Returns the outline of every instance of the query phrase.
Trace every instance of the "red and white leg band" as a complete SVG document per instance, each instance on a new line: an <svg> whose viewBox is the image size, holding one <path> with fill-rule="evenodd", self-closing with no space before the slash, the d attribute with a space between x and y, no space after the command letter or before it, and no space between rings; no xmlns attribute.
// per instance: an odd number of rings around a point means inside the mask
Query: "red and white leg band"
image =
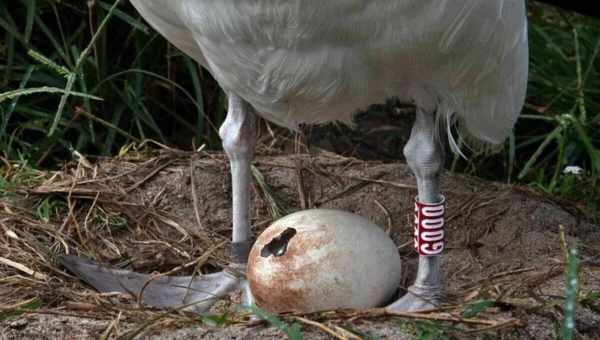
<svg viewBox="0 0 600 340"><path fill-rule="evenodd" d="M428 204L419 202L417 197L415 201L415 218L414 241L415 248L419 255L430 256L440 255L444 248L444 238L445 240L444 225L445 199L442 195L441 202L433 204Z"/></svg>

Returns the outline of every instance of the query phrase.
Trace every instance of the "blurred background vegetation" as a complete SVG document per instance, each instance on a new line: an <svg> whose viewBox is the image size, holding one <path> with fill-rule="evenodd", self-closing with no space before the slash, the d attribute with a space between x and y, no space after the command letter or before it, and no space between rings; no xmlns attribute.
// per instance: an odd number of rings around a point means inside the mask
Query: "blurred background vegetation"
<svg viewBox="0 0 600 340"><path fill-rule="evenodd" d="M226 112L224 96L208 72L199 69L195 63L170 45L141 19L127 1L71 0L12 0L0 2L0 148L3 161L17 163L24 169L54 168L71 159L76 152L88 155L115 155L126 145L148 139L179 148L192 149L204 144L213 149L221 148L216 131ZM598 20L533 3L529 5L531 54L529 92L526 106L513 134L496 154L471 152L468 160L457 158L448 160L448 169L498 181L527 184L574 202L598 222L600 215L600 76L600 24ZM378 138L384 141L384 160L401 158L401 144L407 138L395 129L378 129ZM397 112L404 112L404 106L391 102L370 114L380 121L407 125L406 120L397 119ZM334 131L320 135L337 136L348 131L333 125L325 128ZM577 166L584 170L580 175L563 173L566 166ZM3 176L0 192L5 191L11 180ZM369 116L359 116L360 123Z"/></svg>

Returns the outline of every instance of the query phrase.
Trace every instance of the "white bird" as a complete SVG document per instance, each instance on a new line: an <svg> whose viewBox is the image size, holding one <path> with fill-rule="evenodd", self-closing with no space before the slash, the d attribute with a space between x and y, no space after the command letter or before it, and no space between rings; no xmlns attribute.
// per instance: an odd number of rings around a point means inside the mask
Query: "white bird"
<svg viewBox="0 0 600 340"><path fill-rule="evenodd" d="M416 310L436 306L441 300L440 257L443 247L443 223L444 199L439 190L439 178L443 166L442 135L447 135L453 151L459 151L450 131L452 124L459 124L461 132L484 142L499 143L505 139L516 121L524 102L528 72L528 54L526 8L523 0L212 0L130 0L143 17L173 44L209 71L228 95L228 115L220 130L224 148L231 161L233 207L233 264L222 272L198 277L164 278L150 283L143 294L143 302L158 307L192 304L196 311L203 312L217 298L235 289L243 289L246 304L252 303L252 297L243 274L251 242L249 214L250 163L253 158L256 141L256 115L294 130L299 124L349 120L356 111L391 97L414 102L417 108L416 120L404 154L417 179L418 192L415 245L420 255L416 280L406 295L387 307L396 310ZM101 291L139 292L149 276L131 272L110 270L73 257L65 257L63 263Z"/></svg>

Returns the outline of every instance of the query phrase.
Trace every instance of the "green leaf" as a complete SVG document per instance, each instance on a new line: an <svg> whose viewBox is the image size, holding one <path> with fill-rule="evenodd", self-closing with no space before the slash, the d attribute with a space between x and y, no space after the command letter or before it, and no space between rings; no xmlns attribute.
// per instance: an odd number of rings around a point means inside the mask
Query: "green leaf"
<svg viewBox="0 0 600 340"><path fill-rule="evenodd" d="M18 97L41 93L67 93L64 89L57 88L44 86L44 87L33 88L21 89L0 93L0 104L4 101L13 99ZM73 96L82 97L100 101L104 100L102 98L87 94L78 92L70 92L69 94Z"/></svg>
<svg viewBox="0 0 600 340"><path fill-rule="evenodd" d="M55 52L63 59L64 63L70 66L72 62L67 53L61 45L58 38L55 35L56 32L54 32L44 23L43 19L38 16L35 17L35 22L37 26L40 30L46 36L53 47Z"/></svg>
<svg viewBox="0 0 600 340"><path fill-rule="evenodd" d="M32 34L33 27L35 15L35 12L37 8L36 4L36 0L24 0L24 2L27 8L26 22L25 29L25 40L29 42Z"/></svg>
<svg viewBox="0 0 600 340"><path fill-rule="evenodd" d="M17 308L12 309L4 310L0 312L0 321L3 321L17 317L27 312L27 310L36 310L41 308L42 304L41 300L37 297L35 297Z"/></svg>
<svg viewBox="0 0 600 340"><path fill-rule="evenodd" d="M550 142L559 137L563 131L563 127L559 125L551 133L547 135L543 142L542 142L538 148L529 159L521 171L518 176L519 179L523 179L529 172L530 170L535 164L538 159L542 154L545 149L549 146Z"/></svg>
<svg viewBox="0 0 600 340"><path fill-rule="evenodd" d="M28 55L39 63L43 65L52 71L68 80L71 73L68 68L60 65L53 61L49 58L36 51L32 49L28 51Z"/></svg>
<svg viewBox="0 0 600 340"><path fill-rule="evenodd" d="M296 323L290 325L286 323L280 319L276 316L265 311L256 306L252 305L253 306L245 306L241 308L261 319L266 321L272 326L280 330L285 333L289 340L302 340L303 338L301 331L300 325Z"/></svg>
<svg viewBox="0 0 600 340"><path fill-rule="evenodd" d="M200 71L196 63L189 57L185 57L184 60L189 73L191 75L194 91L196 98L198 104L196 106L198 110L197 119L197 132L199 135L198 142L200 139L205 130L205 121L204 105L203 100L204 102L202 91L201 82L199 78Z"/></svg>
<svg viewBox="0 0 600 340"><path fill-rule="evenodd" d="M149 27L139 20L118 9L114 9L114 16L117 17L127 23L132 27L142 32L147 35L149 35L151 31ZM108 4L102 1L98 3L101 8L107 11L111 11L111 5Z"/></svg>
<svg viewBox="0 0 600 340"><path fill-rule="evenodd" d="M79 73L84 61L92 51L94 45L104 31L108 22L114 13L121 0L115 0L114 4L110 8L106 16L101 22L89 43L78 58L71 74L69 75L65 89L57 110L55 116L54 120L49 130L48 134L49 138L53 135L63 114L64 108L69 97L73 92L71 91L75 83L76 78Z"/></svg>
<svg viewBox="0 0 600 340"><path fill-rule="evenodd" d="M494 305L494 301L490 300L478 300L468 305L465 309L462 314L464 318L471 318L475 317L488 308Z"/></svg>
<svg viewBox="0 0 600 340"><path fill-rule="evenodd" d="M418 321L415 325L416 331L415 338L419 340L445 340L449 337L445 334L444 330L439 327L438 323L430 321Z"/></svg>
<svg viewBox="0 0 600 340"><path fill-rule="evenodd" d="M229 323L228 314L226 311L224 314L220 315L205 315L201 317L201 322L206 325L212 327L222 327L228 324Z"/></svg>

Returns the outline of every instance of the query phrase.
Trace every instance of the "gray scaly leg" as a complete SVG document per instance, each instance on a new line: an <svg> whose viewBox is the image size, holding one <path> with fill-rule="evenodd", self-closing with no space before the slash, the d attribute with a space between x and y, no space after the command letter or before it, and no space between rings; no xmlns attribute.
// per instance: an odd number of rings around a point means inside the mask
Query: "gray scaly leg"
<svg viewBox="0 0 600 340"><path fill-rule="evenodd" d="M229 94L229 109L226 120L221 127L219 133L223 142L223 147L230 160L232 181L232 212L233 230L232 234L233 258L232 268L245 274L248 257L252 245L249 215L251 175L250 165L253 158L257 139L257 120L252 107L237 96ZM247 282L245 277L239 282L243 292L243 304L249 305L254 302Z"/></svg>
<svg viewBox="0 0 600 340"><path fill-rule="evenodd" d="M250 305L253 301L245 276L247 259L251 245L249 217L250 186L251 180L250 163L254 155L254 149L256 142L256 118L251 107L235 95L230 95L227 117L219 132L223 140L223 146L231 162L233 209L232 264L224 270L213 274L194 276L159 277L155 278L151 275L101 266L94 262L74 256L63 256L59 260L67 269L101 292L120 292L130 294L136 297L140 295L143 304L159 308L184 308L199 313L205 312L217 300L234 290L243 289L243 304Z"/></svg>
<svg viewBox="0 0 600 340"><path fill-rule="evenodd" d="M418 110L415 123L411 132L410 138L404 149L404 153L408 164L416 176L418 191L418 201L417 206L430 206L435 215L425 222L425 226L433 229L426 229L425 239L431 241L425 245L421 244L417 275L414 284L408 288L408 293L386 308L398 311L413 311L434 308L440 303L442 289L441 288L440 254L443 249L443 209L444 197L440 194L439 179L443 166L443 153L436 132L434 114ZM423 252L431 253L435 255L428 255ZM421 214L417 210L416 214Z"/></svg>

